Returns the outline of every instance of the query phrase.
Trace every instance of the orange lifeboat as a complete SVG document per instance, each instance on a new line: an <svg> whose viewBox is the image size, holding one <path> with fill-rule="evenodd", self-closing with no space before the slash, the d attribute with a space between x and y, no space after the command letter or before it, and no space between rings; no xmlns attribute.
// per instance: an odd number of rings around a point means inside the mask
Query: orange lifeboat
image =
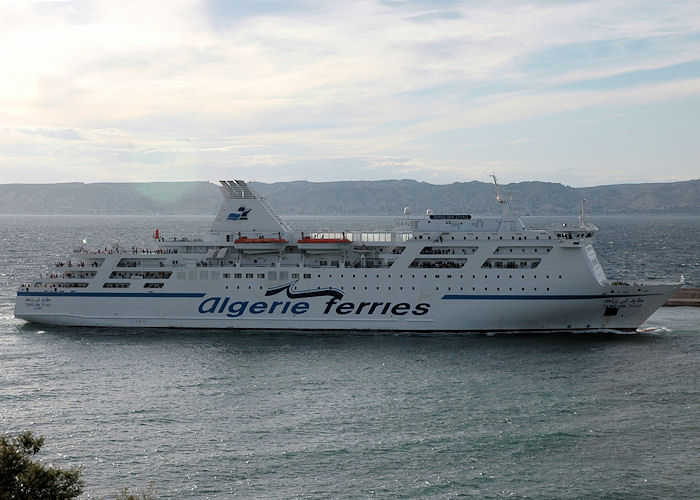
<svg viewBox="0 0 700 500"><path fill-rule="evenodd" d="M304 237L299 239L297 243L299 248L306 251L308 253L325 253L344 252L351 243L351 240L344 238L322 238Z"/></svg>

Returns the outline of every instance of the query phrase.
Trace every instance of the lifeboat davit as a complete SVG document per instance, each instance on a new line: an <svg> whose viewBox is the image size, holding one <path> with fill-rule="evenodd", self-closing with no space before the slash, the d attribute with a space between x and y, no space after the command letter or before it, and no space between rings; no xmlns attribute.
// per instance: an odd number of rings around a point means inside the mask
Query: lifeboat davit
<svg viewBox="0 0 700 500"><path fill-rule="evenodd" d="M246 253L273 253L282 251L285 247L287 243L287 240L280 238L263 238L265 237L255 238L242 237L234 240L234 248L235 248Z"/></svg>
<svg viewBox="0 0 700 500"><path fill-rule="evenodd" d="M322 238L304 237L298 240L298 247L308 253L323 253L344 252L351 243L351 240L344 238Z"/></svg>

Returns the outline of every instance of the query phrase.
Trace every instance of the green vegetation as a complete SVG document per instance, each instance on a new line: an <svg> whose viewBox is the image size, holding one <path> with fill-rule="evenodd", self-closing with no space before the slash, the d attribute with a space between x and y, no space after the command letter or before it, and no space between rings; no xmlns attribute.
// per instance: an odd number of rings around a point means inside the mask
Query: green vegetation
<svg viewBox="0 0 700 500"><path fill-rule="evenodd" d="M155 484L151 483L147 491L142 493L141 496L130 493L129 488L125 487L115 498L115 500L155 500L156 498L154 485Z"/></svg>
<svg viewBox="0 0 700 500"><path fill-rule="evenodd" d="M40 450L44 442L44 437L35 438L31 432L25 432L12 439L0 436L0 500L22 500L51 499L60 500L76 498L83 492L83 483L80 478L81 470L73 467L67 470L46 466L32 459Z"/></svg>
<svg viewBox="0 0 700 500"><path fill-rule="evenodd" d="M31 432L27 431L11 439L5 436L0 436L0 500L65 500L75 498L82 494L84 484L80 477L82 469L73 467L66 470L43 464L33 458L41 449L44 443L44 437L35 437ZM156 500L154 483L151 483L146 491L140 495L132 494L127 486L116 496L115 500Z"/></svg>

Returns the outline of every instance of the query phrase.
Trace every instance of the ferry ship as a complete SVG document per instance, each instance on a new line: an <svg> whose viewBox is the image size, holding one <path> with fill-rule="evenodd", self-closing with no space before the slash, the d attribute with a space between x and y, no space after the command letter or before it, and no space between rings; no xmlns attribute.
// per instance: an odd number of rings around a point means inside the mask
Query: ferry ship
<svg viewBox="0 0 700 500"><path fill-rule="evenodd" d="M475 217L465 214L436 214L429 210L424 216L411 216L407 208L389 231L327 231L303 232L294 229L276 213L264 198L241 180L221 181L222 204L206 239L175 238L166 240L156 233L157 248L144 250L115 248L102 250L78 249L46 277L19 287L14 316L34 323L80 326L194 328L337 331L467 332L593 330L635 331L682 283L608 280L591 245L597 229L580 217L578 227L527 228L499 194L495 177L497 199L504 209L500 217Z"/></svg>

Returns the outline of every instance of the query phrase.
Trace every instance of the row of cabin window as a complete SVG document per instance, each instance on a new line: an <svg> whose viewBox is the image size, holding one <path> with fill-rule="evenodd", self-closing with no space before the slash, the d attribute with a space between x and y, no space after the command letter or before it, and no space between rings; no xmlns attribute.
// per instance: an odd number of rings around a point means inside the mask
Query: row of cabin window
<svg viewBox="0 0 700 500"><path fill-rule="evenodd" d="M534 249L534 253L538 253L538 248L536 247L521 247L522 253L526 252L526 248L529 249ZM501 248L505 251L505 248L499 247L494 250L494 253L498 253ZM548 254L551 250L551 247L546 247L548 248L543 248ZM513 248L510 248L509 251L511 253L513 252Z"/></svg>
<svg viewBox="0 0 700 500"><path fill-rule="evenodd" d="M112 271L109 277L111 279L131 279L135 278L150 279L168 279L172 276L172 271L160 271L162 272L154 271Z"/></svg>
<svg viewBox="0 0 700 500"><path fill-rule="evenodd" d="M255 275L254 273L245 273L245 279L254 279ZM234 279L243 279L243 273L234 273ZM265 273L257 273L257 279L265 279ZM297 273L291 273L291 279L297 279L301 276ZM308 273L303 274L303 278L307 279L311 279L312 275ZM318 273L317 278L332 278L332 275L324 276ZM224 273L223 276L226 280L231 278L230 273ZM429 278L440 279L441 275L437 274L435 275L431 275ZM452 279L454 275L448 274L444 276L448 279ZM423 274L424 279L428 279L428 274ZM508 279L513 279L513 274L508 275ZM357 278L357 274L353 274L351 278ZM464 275L459 275L459 279L464 279ZM496 279L501 279L501 275L496 275ZM521 275L521 279L525 279L527 275ZM531 279L537 279L537 275L533 275ZM411 278L415 279L416 275L412 273ZM338 276L344 279L344 273ZM476 275L472 274L472 279L476 279ZM398 277L403 280L403 273ZM363 278L368 278L369 275L365 274ZM488 279L488 275L484 275L484 279ZM546 279L550 279L550 275L546 275ZM558 279L562 279L562 275L558 275ZM375 278L381 278L378 273ZM391 275L389 275L385 278L391 279ZM457 278L455 274L453 278ZM503 279L505 279L505 275L503 275ZM269 279L277 279L272 277Z"/></svg>
<svg viewBox="0 0 700 500"><path fill-rule="evenodd" d="M443 290L452 291L452 287L446 287L446 290L443 286ZM353 285L351 290L356 290L359 288ZM464 291L465 287L459 287L459 291ZM364 286L363 289L365 290L369 290L369 286ZM393 288L389 285L385 290L390 290ZM487 291L490 289L484 286L483 291ZM496 286L495 291L499 291L502 289ZM248 290L252 290L254 286L248 286ZM477 291L477 287L472 287L472 291ZM513 291L513 287L509 287L507 291ZM526 291L526 287L521 287L521 291ZM531 291L537 291L537 287L533 287ZM237 291L241 289L241 286L236 286ZM436 292L440 290L440 287L435 287ZM384 289L381 287L377 286L376 290ZM399 286L399 290L404 290L403 286ZM415 285L410 288L413 291L415 291ZM264 289L263 286L259 286L260 291ZM550 291L550 287L546 287L546 291ZM344 291L344 286L341 286L340 289ZM408 287L404 288L408 291ZM479 287L479 292L481 289ZM228 286L225 288L228 289ZM457 290L455 287L455 291Z"/></svg>
<svg viewBox="0 0 700 500"><path fill-rule="evenodd" d="M62 277L65 279L90 279L96 277L96 270L91 272L68 272L64 273ZM52 275L52 277L58 277L58 275Z"/></svg>
<svg viewBox="0 0 700 500"><path fill-rule="evenodd" d="M49 282L44 284L45 287L62 288L85 288L89 286L89 283L83 282L59 282L55 283L53 282Z"/></svg>
<svg viewBox="0 0 700 500"><path fill-rule="evenodd" d="M517 240L528 240L527 236L518 236ZM414 237L414 239L423 239L423 235L419 235ZM474 236L474 240L478 240L480 236ZM512 236L511 239L516 241L516 236ZM547 239L551 240L553 236L549 235ZM486 240L491 240L491 236L487 236ZM535 240L540 240L539 236L535 236ZM455 236L451 236L450 239L455 240ZM467 240L467 236L463 236L463 240ZM499 240L503 240L503 236L499 236ZM430 239L427 234L425 239ZM442 241L442 237L440 237L440 241Z"/></svg>
<svg viewBox="0 0 700 500"><path fill-rule="evenodd" d="M432 278L440 279L441 275L439 274L429 276ZM454 275L448 274L444 276L448 279L452 279ZM412 273L411 278L415 280L416 275ZM464 275L459 275L459 279L464 279ZM501 275L496 275L497 280L501 278ZM472 279L476 279L476 275L472 274ZM513 275L508 275L509 279L513 279ZM521 279L525 279L526 275L521 275ZM536 279L538 275L533 275L532 278ZM364 278L368 278L368 274L364 274ZM428 274L424 274L423 277L428 278ZM488 275L484 275L484 279L488 279ZM550 279L550 275L546 275L546 279ZM562 279L562 275L558 275L558 279ZM389 275L385 278L390 279L392 275ZM341 273L340 278L342 278L345 276ZM332 278L332 275L328 275L327 278ZM380 279L380 275L377 274L376 277ZM402 273L398 278L403 278ZM316 276L320 278L322 277L320 274ZM351 277L356 278L355 273ZM305 279L308 275L304 275ZM456 274L454 277L456 278Z"/></svg>
<svg viewBox="0 0 700 500"><path fill-rule="evenodd" d="M131 283L129 282L108 282L103 284L103 288L128 288ZM144 283L143 288L151 289L154 288L162 288L164 285L164 283Z"/></svg>
<svg viewBox="0 0 700 500"><path fill-rule="evenodd" d="M233 276L234 279L243 279L243 273L234 273ZM245 279L253 279L256 273L245 273ZM287 273L280 273L279 280L283 280L290 279L287 277ZM267 276L263 273L257 273L257 279L265 279ZM291 279L299 279L300 275L299 273L291 273ZM276 274L271 273L268 275L268 279L277 280ZM223 279L231 279L231 273L223 273ZM311 274L309 273L304 274L304 278L311 279Z"/></svg>

